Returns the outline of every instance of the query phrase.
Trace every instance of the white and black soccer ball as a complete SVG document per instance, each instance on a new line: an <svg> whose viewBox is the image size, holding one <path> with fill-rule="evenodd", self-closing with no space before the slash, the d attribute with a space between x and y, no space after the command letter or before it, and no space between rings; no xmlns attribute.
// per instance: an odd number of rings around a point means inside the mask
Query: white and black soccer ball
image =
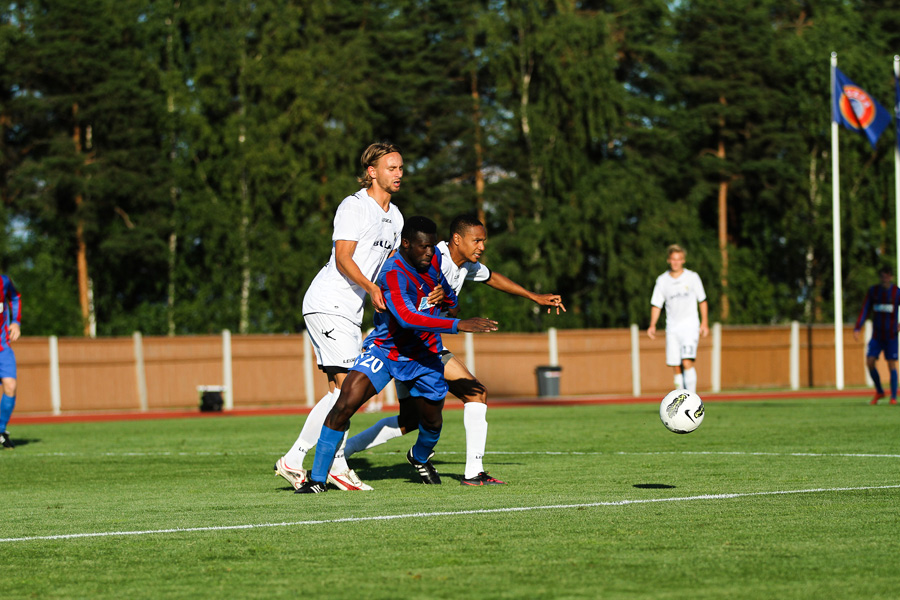
<svg viewBox="0 0 900 600"><path fill-rule="evenodd" d="M674 433L687 434L697 429L703 421L705 412L704 405L700 397L695 393L685 389L677 389L668 393L663 399L660 405L660 418L665 427Z"/></svg>

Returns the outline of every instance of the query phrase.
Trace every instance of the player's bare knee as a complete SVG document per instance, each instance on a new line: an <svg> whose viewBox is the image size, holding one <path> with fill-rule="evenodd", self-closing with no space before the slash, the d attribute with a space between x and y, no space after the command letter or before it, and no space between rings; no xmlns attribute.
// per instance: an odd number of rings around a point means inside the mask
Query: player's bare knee
<svg viewBox="0 0 900 600"><path fill-rule="evenodd" d="M441 430L442 426L442 415L435 416L437 417L422 418L420 422L422 427L429 430Z"/></svg>
<svg viewBox="0 0 900 600"><path fill-rule="evenodd" d="M442 426L442 412L441 407L428 407L428 410L422 410L419 418L419 423L425 428L431 430L440 430Z"/></svg>
<svg viewBox="0 0 900 600"><path fill-rule="evenodd" d="M464 403L473 402L487 403L487 390L483 383L473 377L472 379L459 379L448 382L451 393L462 400Z"/></svg>

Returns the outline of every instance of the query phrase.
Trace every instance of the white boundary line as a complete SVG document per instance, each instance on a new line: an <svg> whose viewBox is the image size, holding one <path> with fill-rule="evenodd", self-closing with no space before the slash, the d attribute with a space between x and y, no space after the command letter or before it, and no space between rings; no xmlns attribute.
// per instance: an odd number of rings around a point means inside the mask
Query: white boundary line
<svg viewBox="0 0 900 600"><path fill-rule="evenodd" d="M51 540L61 540L121 536L160 535L158 534L242 530L277 527L284 527L394 520L418 518L428 518L483 514L492 514L546 510L577 509L595 507L622 506L669 502L683 502L705 500L716 500L783 495L900 489L900 484L891 485L831 488L819 488L758 492L715 494L681 497L626 500L573 504L543 505L535 506L419 513L333 519L239 525L129 531L99 532L13 538L0 538L0 543L4 543Z"/></svg>
<svg viewBox="0 0 900 600"><path fill-rule="evenodd" d="M679 451L611 452L597 451L593 452L569 451L487 451L484 456L502 455L541 456L653 456L657 455L730 456L798 457L815 457L878 458L900 458L900 454L862 453L823 453L801 452L791 453L732 451ZM259 451L198 452L182 452L160 451L156 452L102 452L96 453L80 452L22 453L10 458L23 459L34 457L88 458L93 457L185 457L234 456L255 456L264 455L278 458L281 454ZM366 454L378 456L395 456L401 453L396 452L372 452ZM465 455L463 451L441 451L440 455ZM359 459L363 457L362 453L358 455Z"/></svg>

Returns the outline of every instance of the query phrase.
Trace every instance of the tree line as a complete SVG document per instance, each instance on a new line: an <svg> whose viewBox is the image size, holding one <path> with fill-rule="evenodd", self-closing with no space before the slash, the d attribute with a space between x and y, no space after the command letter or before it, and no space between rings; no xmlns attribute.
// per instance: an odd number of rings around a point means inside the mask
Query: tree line
<svg viewBox="0 0 900 600"><path fill-rule="evenodd" d="M892 56L900 51L899 2L866 0L552 0L240 1L22 0L0 7L0 188L3 221L2 266L24 294L24 330L30 335L193 334L229 329L239 333L300 331L302 295L329 254L333 213L341 199L357 189L360 153L372 141L389 140L402 148L407 172L396 202L405 215L429 215L444 231L455 214L475 213L490 233L484 263L534 291L562 293L569 313L552 320L525 301L471 285L461 299L463 314L494 317L506 330L647 325L652 282L665 268L665 247L676 242L688 249L688 267L702 274L714 320L729 323L829 322L832 308L829 55L836 50L842 71L888 106L893 106ZM845 317L851 319L880 265L895 256L893 151L896 138L891 127L873 151L861 136L840 132Z"/></svg>

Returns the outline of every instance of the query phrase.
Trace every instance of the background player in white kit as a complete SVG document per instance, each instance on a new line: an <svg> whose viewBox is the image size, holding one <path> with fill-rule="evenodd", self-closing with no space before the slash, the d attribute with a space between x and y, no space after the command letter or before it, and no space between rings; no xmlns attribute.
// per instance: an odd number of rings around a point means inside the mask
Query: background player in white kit
<svg viewBox="0 0 900 600"><path fill-rule="evenodd" d="M540 294L530 291L499 273L493 272L478 261L484 251L487 234L484 226L476 217L464 215L455 218L451 223L449 240L438 243L436 248L442 255L442 273L457 296L466 280L482 282L498 290L527 298L540 305L565 312L561 297L556 294ZM462 484L474 486L504 484L484 471L483 460L486 445L487 429L486 413L487 393L485 386L469 372L464 363L446 349L441 358L445 366L444 375L450 391L464 403L464 425L466 432L466 465ZM409 401L409 392L401 382L395 382L400 404L400 415L384 418L368 429L347 440L344 456L379 445L409 432L418 430L418 417L414 404ZM345 458L336 458L332 468L336 470L347 468Z"/></svg>
<svg viewBox="0 0 900 600"><path fill-rule="evenodd" d="M399 244L404 221L399 209L391 203L392 195L399 190L403 173L403 160L399 149L392 144L374 143L363 152L361 159L364 174L359 179L362 189L342 201L335 214L331 258L313 280L304 297L302 308L304 320L315 350L319 368L328 375L329 391L310 412L299 436L292 447L275 465L276 472L298 489L306 478L303 461L307 453L316 443L324 420L340 394L341 384L360 352L362 341L361 330L365 297L368 292L375 310L385 310L385 302L379 286L373 283L384 264ZM367 490L372 488L360 481L351 469L329 473L328 481L343 490Z"/></svg>
<svg viewBox="0 0 900 600"><path fill-rule="evenodd" d="M664 306L666 310L666 364L673 367L675 387L697 392L697 375L694 365L700 336L706 337L709 333L708 324L708 308L705 291L700 276L695 272L684 268L687 253L679 245L673 244L667 248L667 259L670 269L657 278L651 298L651 318L647 333L649 339L656 339L656 325Z"/></svg>

